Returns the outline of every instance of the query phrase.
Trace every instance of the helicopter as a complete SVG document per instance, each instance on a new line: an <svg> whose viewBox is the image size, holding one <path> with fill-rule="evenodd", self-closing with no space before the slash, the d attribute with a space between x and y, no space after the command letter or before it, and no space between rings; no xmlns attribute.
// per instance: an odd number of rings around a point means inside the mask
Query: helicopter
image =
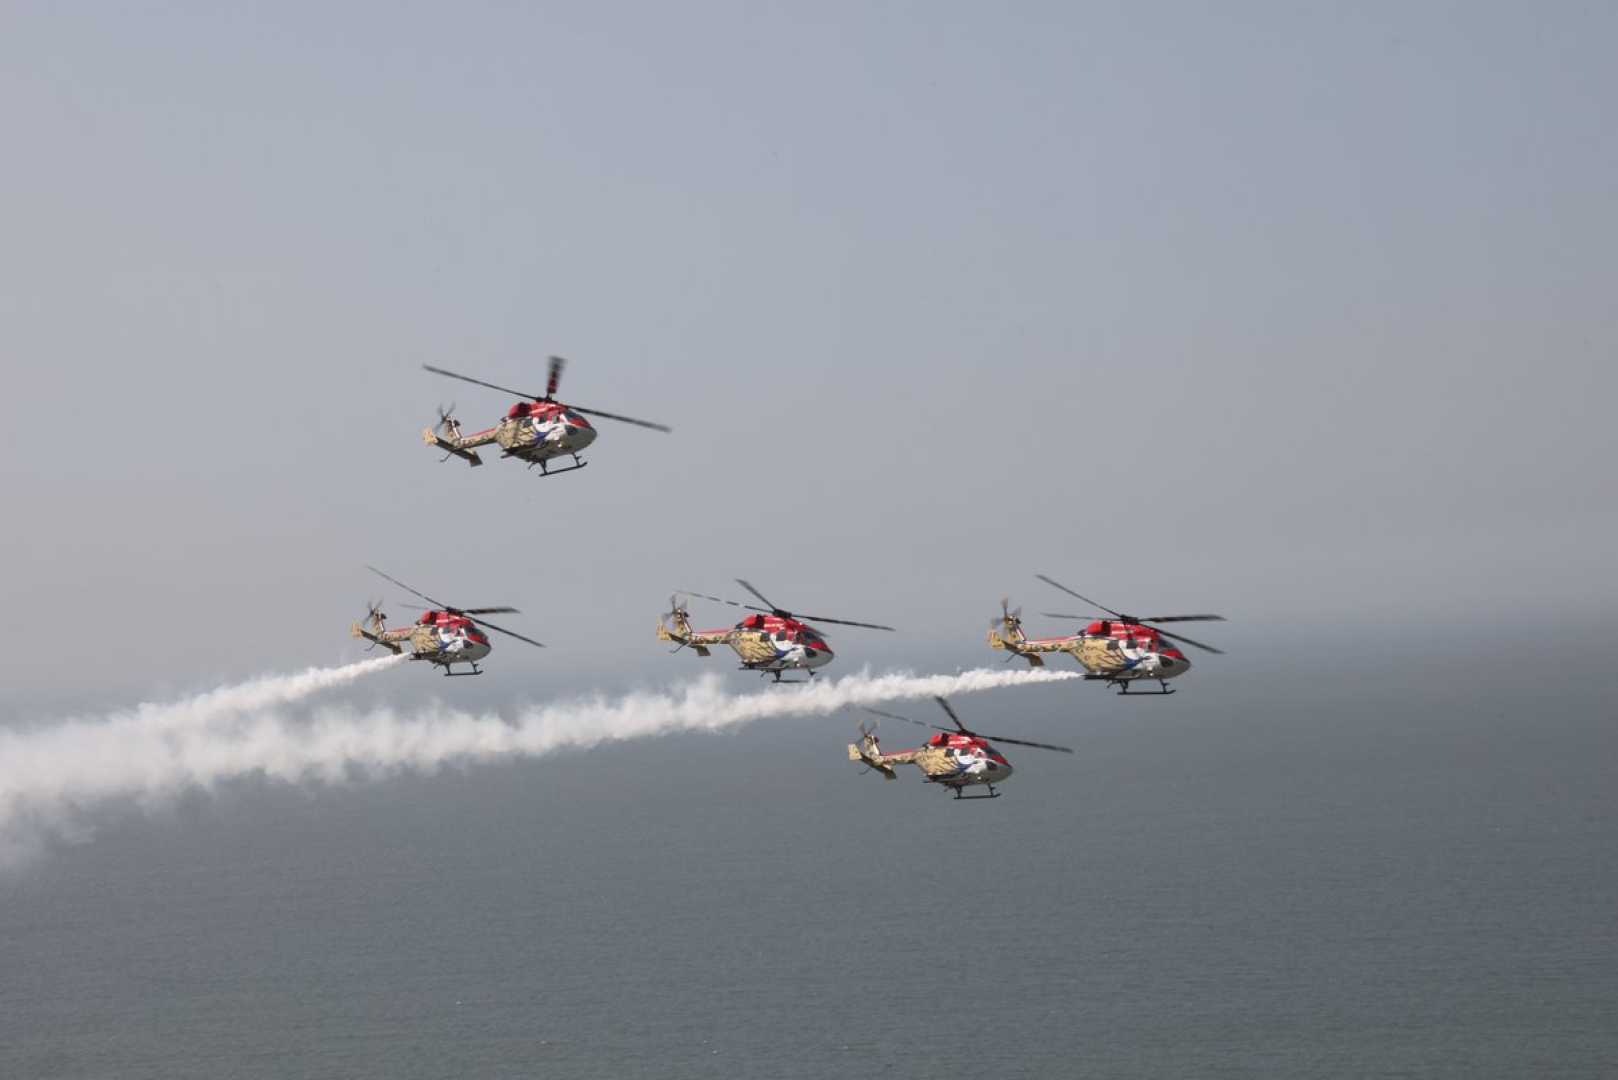
<svg viewBox="0 0 1618 1080"><path fill-rule="evenodd" d="M551 355L546 393L542 396L529 395L430 365L422 365L427 371L532 400L518 401L494 428L463 436L460 424L454 417L454 405L439 408L439 424L422 432L425 443L445 451L444 461L455 456L475 467L483 463L475 448L496 442L502 449L502 457L513 457L541 467L542 476L557 475L583 468L587 464L578 454L596 439L596 431L586 416L611 419L667 433L673 430L666 425L603 411L564 404L554 399L566 359ZM575 464L552 471L548 465L552 459L570 454Z"/></svg>
<svg viewBox="0 0 1618 1080"><path fill-rule="evenodd" d="M369 604L366 620L352 624L351 635L387 648L397 656L409 644L412 660L424 660L444 668L444 675L461 677L482 674L478 664L492 649L485 629L497 631L537 647L544 647L542 643L476 617L492 613L517 613L517 609L507 606L472 608L457 608L433 599L377 569L366 566L374 573L434 605L408 627L388 629L380 601ZM466 664L472 669L468 672L454 672L454 664Z"/></svg>
<svg viewBox="0 0 1618 1080"><path fill-rule="evenodd" d="M771 674L778 684L784 671L804 670L811 679L816 669L830 662L834 655L822 634L805 620L889 631L893 627L820 616L798 616L773 604L747 581L735 578L736 582L767 606L763 607L689 591L689 595L760 613L747 616L730 629L696 632L690 623L689 612L677 594L670 597L670 610L659 617L657 639L677 643L674 652L689 646L698 656L709 657L711 647L727 645L741 658L741 669Z"/></svg>
<svg viewBox="0 0 1618 1080"><path fill-rule="evenodd" d="M896 779L894 765L914 764L922 771L924 782L939 784L953 791L956 799L998 798L994 785L1009 778L1013 770L1006 758L990 744L988 737L967 729L946 699L938 695L934 699L954 723L954 729L929 724L896 714L868 708L864 710L874 715L936 729L940 733L931 737L924 747L884 754L875 733L876 724L867 727L863 721L858 725L862 741L848 746L848 758L882 773L887 780ZM1070 753L1075 752L1069 747L995 736L1003 743ZM989 794L970 796L963 795L965 787L984 785Z"/></svg>
<svg viewBox="0 0 1618 1080"><path fill-rule="evenodd" d="M1034 667L1043 666L1043 653L1070 653L1085 671L1085 678L1117 686L1120 694L1128 695L1132 683L1144 680L1157 680L1161 690L1139 692L1134 696L1164 696L1175 692L1166 681L1184 674L1192 666L1184 651L1171 643L1180 642L1214 654L1223 654L1220 649L1149 624L1169 622L1224 621L1223 615L1205 614L1142 617L1122 614L1089 599L1044 574L1035 577L1107 613L1112 618L1096 620L1084 616L1044 612L1043 617L1086 621L1088 625L1071 636L1036 639L1029 638L1022 629L1021 608L1009 610L1009 599L1002 598L1002 617L990 622L989 647L1023 657Z"/></svg>

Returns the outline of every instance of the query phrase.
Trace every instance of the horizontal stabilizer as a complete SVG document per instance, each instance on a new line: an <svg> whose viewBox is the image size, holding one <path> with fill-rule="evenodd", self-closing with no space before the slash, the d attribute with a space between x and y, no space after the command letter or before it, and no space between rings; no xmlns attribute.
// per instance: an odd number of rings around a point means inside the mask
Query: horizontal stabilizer
<svg viewBox="0 0 1618 1080"><path fill-rule="evenodd" d="M396 656L403 651L402 644L384 639L376 634L366 630L361 624L356 622L351 626L351 636L364 639L388 649Z"/></svg>
<svg viewBox="0 0 1618 1080"><path fill-rule="evenodd" d="M854 744L848 744L848 755L850 760L863 764L882 773L885 779L892 780L897 778L894 769L881 758L880 751L874 753L866 753L861 747Z"/></svg>
<svg viewBox="0 0 1618 1080"><path fill-rule="evenodd" d="M483 464L480 456L473 450L464 449L452 442L443 438L432 429L428 428L423 431L424 442L433 447L444 450L447 454L452 455L466 461L473 467Z"/></svg>

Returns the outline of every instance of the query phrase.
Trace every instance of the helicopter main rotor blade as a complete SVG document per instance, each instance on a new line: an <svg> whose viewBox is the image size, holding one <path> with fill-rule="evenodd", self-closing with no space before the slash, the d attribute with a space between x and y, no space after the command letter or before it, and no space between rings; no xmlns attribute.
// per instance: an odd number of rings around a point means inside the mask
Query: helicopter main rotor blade
<svg viewBox="0 0 1618 1080"><path fill-rule="evenodd" d="M564 357L553 355L549 357L549 369L546 395L547 399L553 398L558 388L562 371L566 362Z"/></svg>
<svg viewBox="0 0 1618 1080"><path fill-rule="evenodd" d="M951 729L917 720L912 718L864 706L859 707L864 711L877 716L909 723L913 725L939 731L950 732Z"/></svg>
<svg viewBox="0 0 1618 1080"><path fill-rule="evenodd" d="M882 630L896 632L895 628L888 626L835 618L806 615L799 615L793 614L793 618L803 622L825 623Z"/></svg>
<svg viewBox="0 0 1618 1080"><path fill-rule="evenodd" d="M964 734L968 731L947 700L942 696L935 696L934 699L946 713L952 721Z"/></svg>
<svg viewBox="0 0 1618 1080"><path fill-rule="evenodd" d="M690 597L696 597L749 610L767 613L773 613L773 609L763 608L733 600L719 597L690 590L679 590Z"/></svg>
<svg viewBox="0 0 1618 1080"><path fill-rule="evenodd" d="M691 590L678 590L678 592L686 595L692 597L700 598L724 604L741 607L746 606L736 601L707 594Z"/></svg>
<svg viewBox="0 0 1618 1080"><path fill-rule="evenodd" d="M470 620L479 625L499 632L538 647L545 648L544 644L520 634L478 618L474 618Z"/></svg>
<svg viewBox="0 0 1618 1080"><path fill-rule="evenodd" d="M663 424L576 405L570 404L566 407L577 412L592 416L610 419L667 433L672 433L672 428Z"/></svg>
<svg viewBox="0 0 1618 1080"><path fill-rule="evenodd" d="M994 742L1043 749L1073 754L1074 750L1069 747L1026 740L987 735L980 733L973 732L967 733Z"/></svg>
<svg viewBox="0 0 1618 1080"><path fill-rule="evenodd" d="M1079 615L1060 613L1040 612L1042 617L1065 620L1085 621L1086 622L1090 621L1095 617L1088 615Z"/></svg>
<svg viewBox="0 0 1618 1080"><path fill-rule="evenodd" d="M1199 621L1227 621L1224 616L1213 614L1194 614L1192 615L1182 615L1138 617L1138 621L1145 623Z"/></svg>
<svg viewBox="0 0 1618 1080"><path fill-rule="evenodd" d="M1160 629L1156 632L1162 636L1177 641L1194 646L1205 651L1216 654L1223 655L1223 650L1207 645L1184 636Z"/></svg>
<svg viewBox="0 0 1618 1080"><path fill-rule="evenodd" d="M423 369L431 372L502 392L512 396L538 401L543 399L538 396L504 387L430 365L422 364Z"/></svg>
<svg viewBox="0 0 1618 1080"><path fill-rule="evenodd" d="M496 606L495 607L467 608L454 609L458 614L475 615L497 613L520 613L518 609L508 606Z"/></svg>
<svg viewBox="0 0 1618 1080"><path fill-rule="evenodd" d="M1043 574L1035 574L1037 578L1091 605L1120 619L1125 618L1122 614L1113 610L1090 599L1047 576Z"/></svg>
<svg viewBox="0 0 1618 1080"><path fill-rule="evenodd" d="M439 608L447 609L447 605L411 587L374 567L367 564L366 568L374 573L411 593L425 600Z"/></svg>
<svg viewBox="0 0 1618 1080"><path fill-rule="evenodd" d="M735 579L736 582L767 606L767 610L774 612L784 612L785 610L775 605L758 590L748 582L742 579Z"/></svg>

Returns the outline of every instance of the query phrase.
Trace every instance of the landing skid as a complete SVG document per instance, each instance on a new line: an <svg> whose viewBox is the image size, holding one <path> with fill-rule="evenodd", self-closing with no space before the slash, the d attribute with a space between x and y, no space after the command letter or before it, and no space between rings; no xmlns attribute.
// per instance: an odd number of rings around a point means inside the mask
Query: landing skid
<svg viewBox="0 0 1618 1080"><path fill-rule="evenodd" d="M806 684L812 681L814 677L814 670L808 670L806 678L801 679L783 680L781 670L757 667L744 664L737 669L747 671L755 671L762 675L773 675L772 685L782 684L787 685L793 685Z"/></svg>
<svg viewBox="0 0 1618 1080"><path fill-rule="evenodd" d="M536 465L542 469L542 477L559 475L584 468L589 463L582 460L575 453L574 458L575 464L552 470L548 466L548 459L528 460L530 470Z"/></svg>
<svg viewBox="0 0 1618 1080"><path fill-rule="evenodd" d="M1137 691L1131 695L1128 683L1119 683L1118 696L1134 697L1155 696L1166 696L1174 694L1176 690L1170 687L1165 683L1160 683L1161 689L1157 691Z"/></svg>
<svg viewBox="0 0 1618 1080"><path fill-rule="evenodd" d="M1161 689L1157 691L1137 691L1132 694L1129 688L1133 682L1145 680L1123 680L1097 675L1086 675L1085 680L1090 681L1103 681L1108 685L1118 687L1118 696L1140 697L1149 696L1167 696L1178 692L1164 681L1158 679Z"/></svg>
<svg viewBox="0 0 1618 1080"><path fill-rule="evenodd" d="M446 677L464 677L480 675L482 674L481 670L474 664L470 664L472 671L460 672L456 672L452 670L450 666L446 664L443 674Z"/></svg>
<svg viewBox="0 0 1618 1080"><path fill-rule="evenodd" d="M977 801L997 798L1001 795L990 786L987 795L964 795L962 788L958 787L954 788L955 796L955 801Z"/></svg>

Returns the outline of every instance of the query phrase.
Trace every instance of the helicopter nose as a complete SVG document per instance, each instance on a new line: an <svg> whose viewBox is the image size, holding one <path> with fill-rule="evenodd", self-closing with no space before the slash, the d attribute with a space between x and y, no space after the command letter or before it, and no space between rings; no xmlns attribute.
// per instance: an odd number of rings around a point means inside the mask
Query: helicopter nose
<svg viewBox="0 0 1618 1080"><path fill-rule="evenodd" d="M591 426L584 426L580 427L572 427L569 432L570 440L575 447L581 449L590 445L595 439L598 432Z"/></svg>
<svg viewBox="0 0 1618 1080"><path fill-rule="evenodd" d="M1008 778L1014 770L1008 762L1001 762L991 759L985 762L985 778L992 783L998 783Z"/></svg>
<svg viewBox="0 0 1618 1080"><path fill-rule="evenodd" d="M830 662L834 655L830 649L822 647L805 646L803 653L805 667L817 667L822 666Z"/></svg>
<svg viewBox="0 0 1618 1080"><path fill-rule="evenodd" d="M1160 675L1164 677L1172 677L1185 673L1191 667L1191 663L1179 649L1169 649L1159 655Z"/></svg>

